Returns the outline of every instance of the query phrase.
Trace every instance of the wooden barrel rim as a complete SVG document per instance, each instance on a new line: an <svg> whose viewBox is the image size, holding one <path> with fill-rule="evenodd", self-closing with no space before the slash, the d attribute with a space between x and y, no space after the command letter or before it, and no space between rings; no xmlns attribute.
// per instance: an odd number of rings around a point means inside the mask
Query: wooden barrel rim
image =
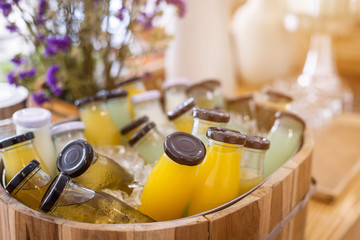
<svg viewBox="0 0 360 240"><path fill-rule="evenodd" d="M29 208L18 201L5 192L4 188L1 185L0 190L0 214L1 212L2 205L6 205L8 209L7 212L13 212L40 219L47 222L53 223L75 229L88 229L92 231L131 231L135 231L138 229L142 231L149 230L158 230L170 228L174 228L198 223L202 221L207 221L207 215L197 215L179 219L169 221L150 223L128 224L97 224L77 222L51 216L34 210ZM306 130L304 136L303 144L300 149L285 165L280 168L286 168L287 163L298 162L305 158L311 156L314 146L313 139L309 130ZM279 170L278 170L266 180L268 181L276 175ZM252 193L262 190L262 186L261 186ZM226 208L217 212L221 214L222 211L226 211ZM237 201L239 202L243 201L246 197Z"/></svg>

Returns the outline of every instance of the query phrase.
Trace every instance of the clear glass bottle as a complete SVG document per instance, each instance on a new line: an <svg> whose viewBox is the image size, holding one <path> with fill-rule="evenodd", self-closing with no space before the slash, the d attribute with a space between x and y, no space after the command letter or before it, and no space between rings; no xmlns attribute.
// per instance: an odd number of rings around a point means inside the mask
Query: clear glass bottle
<svg viewBox="0 0 360 240"><path fill-rule="evenodd" d="M256 105L257 125L259 130L264 133L269 131L274 123L275 119L274 115L278 111L286 111L291 109L291 103L294 99L292 97L280 92L269 89L264 89L263 93Z"/></svg>
<svg viewBox="0 0 360 240"><path fill-rule="evenodd" d="M265 155L264 166L264 177L266 178L279 168L296 152L299 147L301 143L302 136L306 126L304 121L300 117L295 114L288 112L277 112L275 115L276 120L270 132L267 137L271 143L271 145L269 149Z"/></svg>
<svg viewBox="0 0 360 240"><path fill-rule="evenodd" d="M121 201L105 193L80 186L75 183L69 176L64 173L60 173L53 181L45 194L41 203L40 210L46 213L50 213L53 215L70 220L89 223L106 224L135 223L139 223L154 222L154 220L145 215Z"/></svg>
<svg viewBox="0 0 360 240"><path fill-rule="evenodd" d="M41 108L25 108L15 112L12 118L15 124L17 134L23 134L27 132L33 132L35 136L34 140L34 144L41 158L49 172L52 177L56 176L57 172L56 167L56 161L55 148L51 137L50 130L51 112L45 109Z"/></svg>
<svg viewBox="0 0 360 240"><path fill-rule="evenodd" d="M225 105L225 103L221 90L221 85L220 81L216 80L206 80L199 83L194 84L189 87L188 88L186 92L188 97L193 97L200 108L206 108L211 109L217 107L221 107L219 108L224 109Z"/></svg>
<svg viewBox="0 0 360 240"><path fill-rule="evenodd" d="M189 80L185 78L170 78L165 81L162 86L162 89L164 93L165 111L167 112L174 109L179 105L183 103L188 98L186 94L186 90L190 84Z"/></svg>
<svg viewBox="0 0 360 240"><path fill-rule="evenodd" d="M14 124L13 123L11 118L6 118L8 119L4 119L0 120L0 140L6 138L10 137L16 134L16 129Z"/></svg>
<svg viewBox="0 0 360 240"><path fill-rule="evenodd" d="M111 116L118 130L120 130L121 129L132 121L131 113L130 112L127 101L127 96L128 94L126 90L120 89L114 89L110 91L105 91L105 90L98 92L97 95L104 96L106 99L108 109Z"/></svg>
<svg viewBox="0 0 360 240"><path fill-rule="evenodd" d="M33 142L34 135L31 131L27 133L23 134L4 139L0 141L0 152L1 152L5 170L5 184L9 182L13 177L31 161L35 159L39 162L42 169L47 173L49 173L47 167L43 162Z"/></svg>
<svg viewBox="0 0 360 240"><path fill-rule="evenodd" d="M132 190L128 187L133 181L133 176L129 174L126 170L119 165L113 160L102 155L94 152L90 144L81 139L70 141L63 149L62 149L58 156L57 166L58 170L67 174L77 182L86 187L97 190L108 189L125 191L130 194Z"/></svg>
<svg viewBox="0 0 360 240"><path fill-rule="evenodd" d="M224 128L211 127L207 129L207 136L209 139L209 144L207 150L207 154L202 164L200 164L196 174L193 191L191 197L188 215L193 215L213 209L239 196L240 180L240 165L242 149L246 139L246 135L237 131Z"/></svg>
<svg viewBox="0 0 360 240"><path fill-rule="evenodd" d="M192 134L196 136L201 139L201 140L207 147L207 144L208 140L206 136L206 132L207 128L212 127L225 127L227 123L228 123L230 119L230 115L227 113L220 110L211 109L199 108L195 108L193 109L193 113L194 123L192 129Z"/></svg>
<svg viewBox="0 0 360 240"><path fill-rule="evenodd" d="M151 122L147 124L135 134L131 138L129 141L129 145L137 150L138 152L147 164L155 164L160 157L163 153L163 145L165 138L162 134L158 131L154 122Z"/></svg>
<svg viewBox="0 0 360 240"><path fill-rule="evenodd" d="M239 195L244 194L259 184L264 180L264 162L265 152L269 149L270 145L270 141L265 138L248 134L246 137L246 141L244 147L242 151L240 171L241 171L240 176L240 190Z"/></svg>
<svg viewBox="0 0 360 240"><path fill-rule="evenodd" d="M194 98L190 98L172 110L167 112L167 116L170 122L171 120L175 126L177 131L191 133L194 121L192 115L192 111L193 109L196 105Z"/></svg>
<svg viewBox="0 0 360 240"><path fill-rule="evenodd" d="M63 147L69 142L76 139L83 139L85 140L84 132L85 126L83 122L79 121L69 121L71 122L66 122L54 125L51 129L51 132L52 138L54 142L56 151L56 155L58 155Z"/></svg>
<svg viewBox="0 0 360 240"><path fill-rule="evenodd" d="M135 76L135 77L130 78L120 82L117 84L116 85L117 88L123 89L127 91L128 92L127 101L128 106L132 117L133 119L135 118L134 113L133 104L132 106L131 100L132 96L142 93L146 91L146 88L143 81L143 77L139 76Z"/></svg>
<svg viewBox="0 0 360 240"><path fill-rule="evenodd" d="M252 133L256 130L255 109L255 104L254 97L251 93L243 96L233 99L227 101L227 110L230 115L230 121L227 127L231 129L235 129L235 130L248 133Z"/></svg>
<svg viewBox="0 0 360 240"><path fill-rule="evenodd" d="M80 111L80 117L82 121L85 125L85 136L87 140L91 144L96 146L111 145L121 145L122 143L120 134L115 124L110 115L106 101L106 97L97 95L99 96L89 96L75 101L75 104Z"/></svg>
<svg viewBox="0 0 360 240"><path fill-rule="evenodd" d="M169 123L165 114L162 108L160 100L161 96L161 95L160 91L156 90L151 90L140 94L134 95L131 100L134 108L135 117L137 118L143 116L148 116L151 121L155 122L157 126L165 126L169 125Z"/></svg>
<svg viewBox="0 0 360 240"><path fill-rule="evenodd" d="M25 205L33 209L38 210L42 199L51 181L51 177L47 173L42 170L38 161L32 160L20 171L14 176L6 186L6 191L14 197Z"/></svg>
<svg viewBox="0 0 360 240"><path fill-rule="evenodd" d="M197 138L190 134L182 132L176 132L169 135L166 139L164 145L164 153L151 172L144 187L141 199L141 205L137 206L140 211L148 215L158 221L163 221L181 218L186 215L186 209L189 202L194 182L195 176L198 166L203 160L206 154L206 150L204 144Z"/></svg>
<svg viewBox="0 0 360 240"><path fill-rule="evenodd" d="M143 127L145 126L145 125L149 120L150 119L146 116L142 116L144 117L139 118L136 120L127 125L123 128L120 130L122 138L124 144L128 144L129 141L131 137Z"/></svg>

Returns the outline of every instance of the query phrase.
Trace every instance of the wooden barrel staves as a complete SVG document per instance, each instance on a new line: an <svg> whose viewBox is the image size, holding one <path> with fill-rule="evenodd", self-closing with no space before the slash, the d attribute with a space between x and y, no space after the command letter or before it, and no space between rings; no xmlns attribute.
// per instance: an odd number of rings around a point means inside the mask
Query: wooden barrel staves
<svg viewBox="0 0 360 240"><path fill-rule="evenodd" d="M304 239L307 203L314 189L311 180L311 162L313 147L313 140L308 131L306 131L301 149L283 166L271 176L259 187L250 194L226 208L210 214L185 218L171 221L141 224L120 224L108 225L81 223L54 217L35 211L23 205L4 191L3 187L0 187L0 239L8 240L23 239L37 239L50 240L54 239L65 240L82 239L86 240L101 239L124 240L147 239L156 240L167 239L171 240L206 239L285 239Z"/></svg>

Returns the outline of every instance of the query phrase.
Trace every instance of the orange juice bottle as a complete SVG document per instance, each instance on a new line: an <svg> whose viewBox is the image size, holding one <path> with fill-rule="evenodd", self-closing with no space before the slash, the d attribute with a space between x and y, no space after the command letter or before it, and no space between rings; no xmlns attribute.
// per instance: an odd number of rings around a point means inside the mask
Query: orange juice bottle
<svg viewBox="0 0 360 240"><path fill-rule="evenodd" d="M164 153L152 170L145 185L141 198L141 205L138 206L138 210L154 219L158 221L163 221L175 219L182 217L188 204L192 190L195 176L198 166L204 159L206 152L204 144L197 138L190 134L182 132L176 132L169 135L166 139L164 145Z"/></svg>
<svg viewBox="0 0 360 240"><path fill-rule="evenodd" d="M270 141L265 138L248 134L246 138L246 142L242 151L241 162L240 187L239 196L247 192L259 184L264 180L264 162L265 152L269 149L270 145Z"/></svg>
<svg viewBox="0 0 360 240"><path fill-rule="evenodd" d="M197 172L191 197L188 215L193 215L213 209L239 196L240 178L240 170L241 152L247 135L237 131L224 128L209 127L206 136L209 138L209 143L207 151L207 155L204 161L199 167Z"/></svg>
<svg viewBox="0 0 360 240"><path fill-rule="evenodd" d="M192 129L193 123L192 111L193 107L195 107L196 104L194 98L190 98L184 102L176 107L176 108L172 110L167 112L167 116L169 120L173 122L177 130L178 131L190 133Z"/></svg>
<svg viewBox="0 0 360 240"><path fill-rule="evenodd" d="M80 109L80 119L84 122L85 126L85 130L84 134L89 143L93 145L99 146L106 145L121 145L122 143L120 134L110 114L107 106L105 97L101 95L95 96L89 96L78 100L74 103Z"/></svg>
<svg viewBox="0 0 360 240"><path fill-rule="evenodd" d="M206 132L207 128L212 127L223 127L228 123L230 119L230 115L227 113L220 110L201 108L194 108L193 111L193 115L194 123L192 129L192 134L196 136L201 139L202 142L206 145L207 145L208 140L206 136Z"/></svg>
<svg viewBox="0 0 360 240"><path fill-rule="evenodd" d="M33 143L34 135L31 131L27 133L23 134L4 139L0 141L0 150L2 157L5 169L5 184L8 182L21 170L31 161L35 159L40 163L42 169L48 174L50 174L46 166L43 162L38 153Z"/></svg>
<svg viewBox="0 0 360 240"><path fill-rule="evenodd" d="M38 210L40 205L41 200L47 189L51 181L51 177L41 169L39 161L33 160L14 176L6 186L6 191L21 202L27 206L33 209Z"/></svg>

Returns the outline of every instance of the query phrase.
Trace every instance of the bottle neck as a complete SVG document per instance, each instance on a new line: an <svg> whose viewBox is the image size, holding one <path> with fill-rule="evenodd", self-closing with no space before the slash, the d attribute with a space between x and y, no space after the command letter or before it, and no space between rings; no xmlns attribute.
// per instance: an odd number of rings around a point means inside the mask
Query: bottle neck
<svg viewBox="0 0 360 240"><path fill-rule="evenodd" d="M208 143L209 149L213 150L212 151L228 153L241 151L243 146L243 145L234 144L226 143L214 140L210 138L208 138Z"/></svg>
<svg viewBox="0 0 360 240"><path fill-rule="evenodd" d="M7 147L0 150L0 152L6 153L15 150L19 151L31 149L33 148L33 142L32 140L28 140L28 141L23 142Z"/></svg>
<svg viewBox="0 0 360 240"><path fill-rule="evenodd" d="M226 123L209 121L207 120L200 119L196 117L194 117L194 121L192 130L192 134L198 137L201 136L205 135L208 128L211 127L222 127L226 125Z"/></svg>
<svg viewBox="0 0 360 240"><path fill-rule="evenodd" d="M49 184L52 178L39 167L37 167L17 186L13 193L13 195L16 195L18 191L23 190L39 189L40 188L45 186Z"/></svg>

